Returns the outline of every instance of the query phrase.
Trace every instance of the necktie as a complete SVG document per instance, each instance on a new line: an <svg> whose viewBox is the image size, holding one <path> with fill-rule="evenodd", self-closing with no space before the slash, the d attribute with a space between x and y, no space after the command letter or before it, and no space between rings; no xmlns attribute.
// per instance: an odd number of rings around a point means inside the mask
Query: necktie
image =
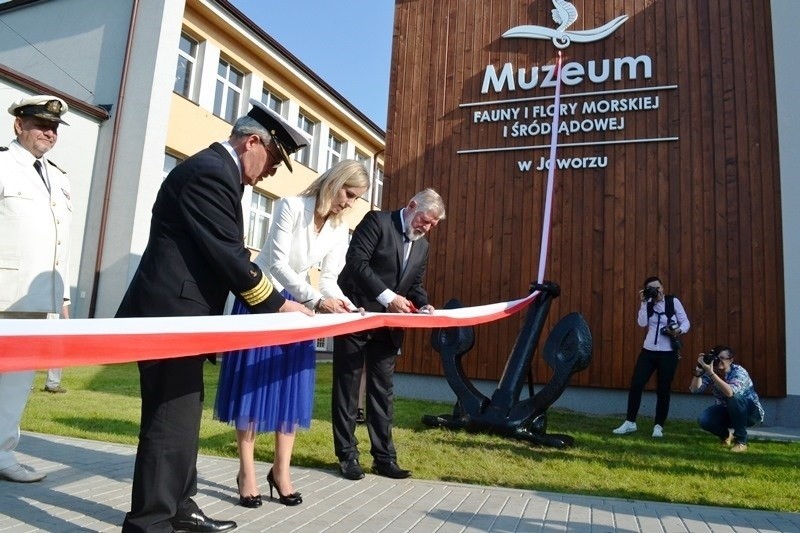
<svg viewBox="0 0 800 533"><path fill-rule="evenodd" d="M412 243L407 234L403 233L403 259L401 275L403 271L404 272L407 264L410 253Z"/></svg>
<svg viewBox="0 0 800 533"><path fill-rule="evenodd" d="M50 191L50 186L42 171L42 165L41 161L37 160L35 160L33 164L34 167L45 185L48 191L49 193Z"/></svg>

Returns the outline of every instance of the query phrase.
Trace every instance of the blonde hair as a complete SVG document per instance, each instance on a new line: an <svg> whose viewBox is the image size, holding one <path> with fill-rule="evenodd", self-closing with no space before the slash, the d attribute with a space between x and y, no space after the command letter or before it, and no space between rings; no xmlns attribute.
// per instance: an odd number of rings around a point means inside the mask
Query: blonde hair
<svg viewBox="0 0 800 533"><path fill-rule="evenodd" d="M332 201L342 188L369 188L369 175L364 164L358 161L345 159L336 164L322 174L303 191L300 195L304 197L316 197L316 212L324 217L330 213ZM345 210L330 215L331 225L336 226L340 222Z"/></svg>

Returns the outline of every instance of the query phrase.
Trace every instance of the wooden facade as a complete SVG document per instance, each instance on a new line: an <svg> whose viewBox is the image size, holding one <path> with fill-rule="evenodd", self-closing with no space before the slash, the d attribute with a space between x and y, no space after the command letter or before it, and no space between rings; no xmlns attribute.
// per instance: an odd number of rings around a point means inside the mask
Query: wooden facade
<svg viewBox="0 0 800 533"><path fill-rule="evenodd" d="M572 385L626 389L644 336L636 321L639 289L647 275L661 275L667 291L680 296L692 323L673 388L684 392L698 353L720 342L732 346L763 396L785 397L786 358L782 236L770 8L768 0L574 0L579 17L566 31L597 29L624 14L629 18L604 39L589 43L572 42L562 50L562 104L571 104L559 118L571 131L559 134L557 155L569 168L556 170L551 239L545 279L557 282L563 291L551 310L545 336L557 319L571 311L579 311L589 323L595 344L592 366L573 377ZM501 37L508 29L526 24L556 29L552 1L397 0L388 121L384 209L403 205L414 192L430 185L447 201L448 218L433 231L427 285L434 306L456 297L467 307L523 297L537 275L547 169L536 170L549 156L550 137L540 127L553 121L545 107L553 103L555 89L545 78L559 51L551 40ZM464 361L470 378L496 380L501 376L523 317L518 316L476 328L476 345ZM439 355L431 349L429 330L409 331L397 371L441 375ZM534 373L539 383L549 379L549 369L537 354Z"/></svg>

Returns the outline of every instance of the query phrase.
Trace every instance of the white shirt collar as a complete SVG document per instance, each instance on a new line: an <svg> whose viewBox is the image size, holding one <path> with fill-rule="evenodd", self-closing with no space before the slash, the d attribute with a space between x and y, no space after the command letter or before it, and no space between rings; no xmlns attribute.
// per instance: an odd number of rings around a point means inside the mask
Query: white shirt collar
<svg viewBox="0 0 800 533"><path fill-rule="evenodd" d="M228 141L221 142L221 144L228 152L231 156L236 164L240 174L240 179L241 183L244 183L242 176L242 167L241 162L237 154L232 146Z"/></svg>

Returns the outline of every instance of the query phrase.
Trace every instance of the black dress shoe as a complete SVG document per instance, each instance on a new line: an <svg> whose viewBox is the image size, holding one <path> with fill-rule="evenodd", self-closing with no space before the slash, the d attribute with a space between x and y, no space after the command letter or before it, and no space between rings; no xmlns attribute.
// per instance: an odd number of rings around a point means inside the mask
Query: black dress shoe
<svg viewBox="0 0 800 533"><path fill-rule="evenodd" d="M365 476L364 472L357 459L348 459L340 462L340 469L343 477L350 480L359 480L364 478Z"/></svg>
<svg viewBox="0 0 800 533"><path fill-rule="evenodd" d="M409 478L412 473L410 470L401 469L395 461L383 461L379 462L374 462L372 468L373 473L386 477L396 479L402 479Z"/></svg>
<svg viewBox="0 0 800 533"><path fill-rule="evenodd" d="M176 533L214 533L234 530L237 526L236 522L232 521L214 520L204 515L199 509L195 512L187 515L176 516L170 520L172 526Z"/></svg>

